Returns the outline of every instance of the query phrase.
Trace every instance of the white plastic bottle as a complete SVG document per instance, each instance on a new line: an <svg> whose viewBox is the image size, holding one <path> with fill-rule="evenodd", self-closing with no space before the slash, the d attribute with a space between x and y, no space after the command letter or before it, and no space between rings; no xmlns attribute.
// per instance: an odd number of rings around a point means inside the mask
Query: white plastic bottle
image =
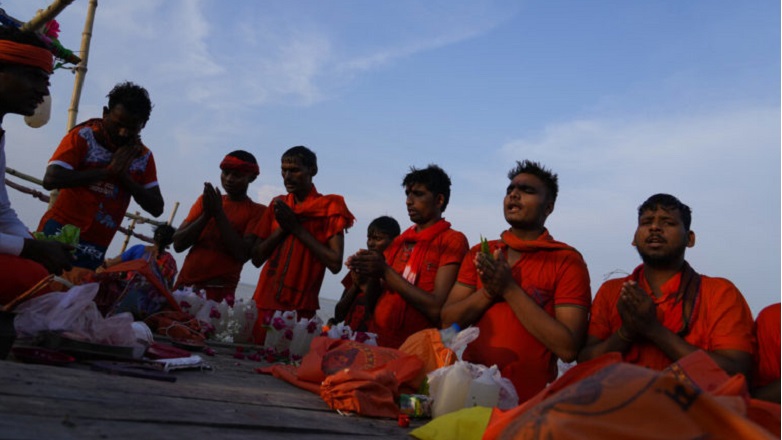
<svg viewBox="0 0 782 440"><path fill-rule="evenodd" d="M441 339L444 345L450 348L449 345L452 339L460 332L461 328L457 323L453 323L450 327L440 330Z"/></svg>
<svg viewBox="0 0 782 440"><path fill-rule="evenodd" d="M437 394L434 398L432 409L432 414L435 418L440 416L463 408L472 378L472 376L464 362L456 362L447 371Z"/></svg>
<svg viewBox="0 0 782 440"><path fill-rule="evenodd" d="M500 389L498 384L494 381L493 376L497 371L497 367L493 366L483 371L479 377L471 382L464 404L465 407L481 406L491 408L497 406L499 399L499 395Z"/></svg>

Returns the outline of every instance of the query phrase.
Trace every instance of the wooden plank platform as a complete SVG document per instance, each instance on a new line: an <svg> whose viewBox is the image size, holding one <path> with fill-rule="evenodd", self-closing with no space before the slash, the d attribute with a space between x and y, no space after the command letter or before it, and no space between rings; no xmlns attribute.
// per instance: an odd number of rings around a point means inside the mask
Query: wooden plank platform
<svg viewBox="0 0 782 440"><path fill-rule="evenodd" d="M395 420L340 415L329 409L319 396L295 387L274 377L256 373L255 368L269 364L232 358L236 347L226 345L215 347L216 356L201 355L213 370L176 370L176 383L142 378L120 376L93 370L86 364L77 363L62 367L20 363L13 360L0 361L0 437L19 439L71 439L116 438L153 439L159 438L274 439L292 439L409 438L410 428L400 428Z"/></svg>

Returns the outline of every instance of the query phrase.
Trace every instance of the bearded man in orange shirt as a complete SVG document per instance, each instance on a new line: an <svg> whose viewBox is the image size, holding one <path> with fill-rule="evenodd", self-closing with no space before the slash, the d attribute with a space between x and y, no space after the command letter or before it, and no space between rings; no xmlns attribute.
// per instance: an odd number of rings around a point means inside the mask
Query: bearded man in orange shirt
<svg viewBox="0 0 782 440"><path fill-rule="evenodd" d="M578 354L581 362L609 352L620 352L626 362L661 370L673 362L699 349L706 351L715 362L729 374L742 373L746 375L751 371L754 343L752 314L741 292L727 279L710 277L697 274L685 259L685 249L695 245L695 235L691 228L691 209L673 196L666 194L656 194L647 199L638 209L638 224L632 244L636 247L643 262L628 277L606 281L601 287L594 300L586 347Z"/></svg>

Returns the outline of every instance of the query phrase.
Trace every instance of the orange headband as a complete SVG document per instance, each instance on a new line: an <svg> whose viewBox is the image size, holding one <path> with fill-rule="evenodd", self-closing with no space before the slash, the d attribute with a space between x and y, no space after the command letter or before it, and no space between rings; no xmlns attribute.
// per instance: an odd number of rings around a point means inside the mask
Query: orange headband
<svg viewBox="0 0 782 440"><path fill-rule="evenodd" d="M220 170L235 170L240 172L249 173L255 175L259 175L259 166L250 162L242 160L234 156L227 155L223 160L220 165Z"/></svg>
<svg viewBox="0 0 782 440"><path fill-rule="evenodd" d="M20 64L39 68L51 74L53 70L53 58L52 54L49 50L31 45L19 43L7 40L0 40L0 62L6 62L16 64Z"/></svg>

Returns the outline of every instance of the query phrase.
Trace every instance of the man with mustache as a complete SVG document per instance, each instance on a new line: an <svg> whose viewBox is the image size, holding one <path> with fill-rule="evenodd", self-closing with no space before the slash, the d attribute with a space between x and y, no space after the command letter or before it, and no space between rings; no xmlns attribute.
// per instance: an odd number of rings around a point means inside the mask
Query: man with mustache
<svg viewBox="0 0 782 440"><path fill-rule="evenodd" d="M115 86L108 95L108 106L104 106L102 118L91 119L76 126L65 136L49 161L42 184L47 190L60 189L59 194L39 223L38 230L50 235L56 234L63 225L71 224L80 228L80 241L77 249L75 266L91 270L98 268L105 261L105 253L121 223L132 197L144 210L156 217L163 213L164 201L157 181L155 160L152 153L141 141L140 134L150 116L152 105L147 90L131 82L125 82Z"/></svg>
<svg viewBox="0 0 782 440"><path fill-rule="evenodd" d="M588 269L580 253L567 244L555 241L545 226L548 216L553 212L558 192L558 176L538 163L526 160L518 163L508 174L509 182L503 201L504 218L511 227L502 233L499 239L475 245L465 257L456 282L442 310L443 327L457 322L461 327L473 325L480 329L479 338L467 346L463 354L464 360L485 365L497 365L502 375L513 383L521 403L528 400L557 377L557 358L571 363L584 343L591 297Z"/></svg>
<svg viewBox="0 0 782 440"><path fill-rule="evenodd" d="M407 210L410 220L415 224L395 238L384 254L369 250L361 250L347 260L348 267L358 275L370 278L365 291L373 314L368 324L368 330L377 334L378 345L397 348L412 334L423 329L440 326L440 313L445 300L456 279L461 261L469 248L465 235L451 228L451 224L441 216L449 202L451 181L446 172L435 164L423 169L414 168L404 177L402 185L405 189Z"/></svg>
<svg viewBox="0 0 782 440"><path fill-rule="evenodd" d="M341 270L344 248L344 232L351 227L355 219L347 207L342 196L319 194L312 180L318 171L317 158L314 152L303 146L295 146L283 153L281 160L281 172L287 194L275 197L263 214L253 234L255 243L251 251L252 262L257 268L264 264L253 298L259 310L258 319L254 328L254 338L257 343L263 343L266 332L263 326L276 310L295 310L300 318L313 318L319 308L318 296L327 267L334 275Z"/></svg>
<svg viewBox="0 0 782 440"><path fill-rule="evenodd" d="M0 305L5 304L30 288L50 273L59 274L72 267L71 247L58 242L35 240L11 206L5 183L6 158L5 151L5 132L2 128L2 120L6 114L32 115L37 107L49 93L49 77L52 73L53 56L35 34L18 30L9 26L0 26Z"/></svg>
<svg viewBox="0 0 782 440"><path fill-rule="evenodd" d="M739 290L729 280L701 275L695 272L685 259L685 249L695 245L695 235L691 228L691 209L673 196L666 194L656 194L647 199L638 209L638 225L632 242L644 262L627 277L607 281L601 286L594 299L586 346L579 355L580 362L610 352L621 352L624 361L661 371L673 362L699 349L706 351L715 362L729 374L742 373L746 375L751 371L754 346L753 320L749 307Z"/></svg>

